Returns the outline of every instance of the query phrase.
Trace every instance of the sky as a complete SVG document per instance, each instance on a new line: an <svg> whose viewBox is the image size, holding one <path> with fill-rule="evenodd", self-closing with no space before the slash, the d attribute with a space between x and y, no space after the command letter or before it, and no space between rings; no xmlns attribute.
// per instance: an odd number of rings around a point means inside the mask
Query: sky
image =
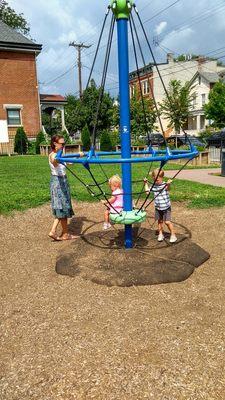
<svg viewBox="0 0 225 400"><path fill-rule="evenodd" d="M85 88L90 71L102 25L109 0L39 0L34 2L29 0L8 0L8 4L18 13L23 13L31 28L30 35L35 42L43 45L42 53L37 57L37 67L40 93L63 94L74 94L78 96L78 83L77 52L75 48L69 45L70 42L83 43L92 47L82 51L82 86ZM176 57L180 54L200 54L218 58L225 63L225 0L175 0L137 0L136 5L157 62L166 62L166 54L172 51ZM116 96L118 92L117 43L116 29L115 28L105 88L112 96ZM100 85L111 15L109 14L92 77ZM135 22L146 63L153 61L137 20L134 15ZM130 36L129 55L130 71L135 70L135 60ZM139 54L138 56L139 66L143 65Z"/></svg>

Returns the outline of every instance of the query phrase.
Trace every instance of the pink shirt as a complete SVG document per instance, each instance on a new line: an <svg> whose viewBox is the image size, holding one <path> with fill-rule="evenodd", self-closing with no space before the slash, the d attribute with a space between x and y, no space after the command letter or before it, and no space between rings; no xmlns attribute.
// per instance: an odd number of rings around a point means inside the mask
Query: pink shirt
<svg viewBox="0 0 225 400"><path fill-rule="evenodd" d="M110 208L110 212L112 213L116 213L115 209L116 210L119 212L123 210L123 190L120 188L116 188L112 193L113 196L115 196L115 200L111 207Z"/></svg>

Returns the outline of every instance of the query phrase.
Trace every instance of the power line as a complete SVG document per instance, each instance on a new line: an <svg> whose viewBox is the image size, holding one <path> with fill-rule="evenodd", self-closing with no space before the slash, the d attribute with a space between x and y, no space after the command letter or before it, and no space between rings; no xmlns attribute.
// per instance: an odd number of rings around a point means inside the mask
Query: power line
<svg viewBox="0 0 225 400"><path fill-rule="evenodd" d="M222 1L222 3L214 8L209 9L199 16L199 15L194 16L185 21L181 24L179 24L173 27L172 28L170 31L165 32L163 37L161 40L161 41L165 39L165 37L169 35L170 33L170 37L173 35L178 33L184 30L185 29L189 28L195 24L200 22L210 17L225 7L224 1ZM158 36L159 39L162 34Z"/></svg>
<svg viewBox="0 0 225 400"><path fill-rule="evenodd" d="M181 72L185 70L190 70L197 67L196 66L196 65L193 66L188 68L184 68L182 65L182 68L176 71L176 73L179 72ZM174 73L175 72L170 72L165 74L161 73L162 78L166 77L167 76L173 75ZM110 90L119 88L119 86L115 86L111 87L106 87L106 89ZM205 65L205 64L209 63L213 60L209 60L204 63L204 67ZM152 79L156 80L154 79L159 79L159 76L157 76ZM171 68L172 67L168 67L163 70L164 71ZM219 58L225 58L225 53L224 55ZM214 72L216 72L212 70L208 68L209 71ZM189 62L194 60L188 60L190 61L186 61Z"/></svg>
<svg viewBox="0 0 225 400"><path fill-rule="evenodd" d="M170 8L174 5L180 1L181 0L176 0L176 1L170 4L166 7L157 12L155 12L157 13L150 18L152 20L157 16L164 12L165 10ZM93 54L95 52L93 51L86 54L85 52L85 56L88 57L88 56ZM106 48L106 44L105 44L101 46L100 46L99 50L104 48L105 46ZM150 3L148 4L139 11L141 11L148 6L151 5ZM56 64L56 62L53 62L50 66ZM90 36L89 34L90 38L93 38L95 35ZM65 53L65 49L63 53L62 55L66 54ZM100 22L95 26L97 27L100 23ZM111 43L115 43L116 40L115 40ZM47 70L49 69L49 65L47 68ZM146 22L145 20L144 24Z"/></svg>
<svg viewBox="0 0 225 400"><path fill-rule="evenodd" d="M56 81L67 74L75 67L76 63L74 64L66 71L62 74L58 76L52 80L45 82L40 82L41 85L45 85L50 84Z"/></svg>
<svg viewBox="0 0 225 400"><path fill-rule="evenodd" d="M174 5L181 0L178 0L172 3L168 6L160 11L148 20L147 20L143 23L149 22L147 21L151 20L167 9L172 7ZM53 82L63 76L71 70L69 69L64 73L60 75L53 80L48 82L49 83ZM195 16L191 18L190 21L197 18L199 16ZM94 53L92 52L89 53L84 55L88 56ZM213 11L214 9L214 13L216 8L218 13L218 6L215 8L211 10ZM101 49L105 47L107 45L103 45L99 48ZM177 25L174 29L175 29L180 26L182 27L182 25ZM180 31L184 29L185 29L186 26L187 28L187 24L183 29L180 29ZM200 21L196 21L192 24L199 22ZM206 11L209 12L210 12L210 10ZM219 7L221 8L221 4ZM223 5L222 8L224 7ZM205 19L207 18L202 18ZM212 15L211 13L210 15ZM175 31L174 33L176 33ZM208 16L207 17L208 19ZM173 31L172 32L173 34ZM115 43L115 40L114 41Z"/></svg>
<svg viewBox="0 0 225 400"><path fill-rule="evenodd" d="M176 0L176 1L172 3L157 13L152 17L144 21L143 23L149 22L150 21L156 17L161 14L165 11L169 9L179 2L180 2L180 0Z"/></svg>

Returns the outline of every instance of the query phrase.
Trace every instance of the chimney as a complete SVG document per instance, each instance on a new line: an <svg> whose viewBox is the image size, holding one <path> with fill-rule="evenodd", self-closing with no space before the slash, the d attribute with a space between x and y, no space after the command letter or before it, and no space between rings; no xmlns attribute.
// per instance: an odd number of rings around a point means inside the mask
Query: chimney
<svg viewBox="0 0 225 400"><path fill-rule="evenodd" d="M197 60L198 64L198 71L201 71L202 69L202 63L203 65L206 61L206 58L203 56L199 56Z"/></svg>
<svg viewBox="0 0 225 400"><path fill-rule="evenodd" d="M167 53L167 63L173 63L174 61L174 54L172 53Z"/></svg>

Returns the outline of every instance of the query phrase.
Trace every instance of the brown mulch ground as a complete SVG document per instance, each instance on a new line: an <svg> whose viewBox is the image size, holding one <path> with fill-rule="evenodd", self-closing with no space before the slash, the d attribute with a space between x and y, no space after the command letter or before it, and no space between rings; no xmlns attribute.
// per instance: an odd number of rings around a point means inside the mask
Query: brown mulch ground
<svg viewBox="0 0 225 400"><path fill-rule="evenodd" d="M59 243L49 241L47 235L51 222L48 205L6 218L0 216L1 306L1 329L0 400L7 400L87 400L91 399L114 400L140 400L144 399L163 400L225 400L225 394L225 267L225 209L191 210L179 205L174 206L174 219L192 232L192 240L212 255L210 259L196 270L188 279L182 282L148 286L112 287L96 284L79 276L73 278L56 274L55 266L58 255L72 245L68 242ZM79 204L75 207L78 218L71 223L72 232L82 231L94 222L102 219L101 205L89 204ZM94 225L92 229L99 229L100 225Z"/></svg>

